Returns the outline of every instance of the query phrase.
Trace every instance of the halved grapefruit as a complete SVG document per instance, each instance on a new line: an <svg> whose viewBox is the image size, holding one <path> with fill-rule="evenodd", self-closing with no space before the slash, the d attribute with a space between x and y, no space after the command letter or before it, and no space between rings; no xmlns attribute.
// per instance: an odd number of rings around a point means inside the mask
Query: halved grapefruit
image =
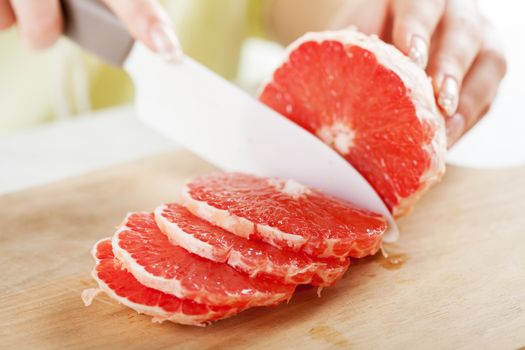
<svg viewBox="0 0 525 350"><path fill-rule="evenodd" d="M445 169L446 140L444 122L437 109L430 81L422 70L394 47L383 42L376 37L370 37L353 30L336 32L308 33L289 46L286 59L274 73L272 78L263 88L259 100L317 136L347 159L369 182L382 198L395 217L406 214L425 190L440 179Z"/></svg>
<svg viewBox="0 0 525 350"><path fill-rule="evenodd" d="M153 316L153 320L158 322L169 321L182 324L203 326L207 323L234 315L241 310L226 306L209 306L185 299L180 299L174 296L146 287L138 282L131 273L122 268L121 263L115 258L112 250L111 239L107 238L96 243L92 251L96 264L91 276L97 281L100 289L91 289L85 290L82 296L86 305L91 304L93 297L100 291L105 292L108 296L138 312Z"/></svg>
<svg viewBox="0 0 525 350"><path fill-rule="evenodd" d="M349 260L313 258L303 253L297 253L281 250L261 241L248 240L228 232L193 215L184 207L175 203L159 206L155 211L155 219L162 232L166 234L171 242L184 248L190 252L210 260L227 264L251 276L264 278L287 284L310 284L323 287L332 285L342 276L349 266Z"/></svg>
<svg viewBox="0 0 525 350"><path fill-rule="evenodd" d="M273 178L265 178L239 173L216 173L195 178L183 188L182 199L186 208L195 215L230 232L247 239L261 240L280 249L302 252L317 257L343 258L348 256L361 257L375 253L379 248L383 234L387 227L383 216L359 209L348 203L307 187L292 180L285 181Z"/></svg>
<svg viewBox="0 0 525 350"><path fill-rule="evenodd" d="M202 304L228 306L239 308L276 305L291 298L295 289L295 285L285 285L251 277L239 272L226 264L214 262L191 253L179 246L173 245L159 229L152 214L144 213L133 213L128 215L113 237L112 242L113 251L116 257L122 264L139 282L148 287L185 299L189 299Z"/></svg>

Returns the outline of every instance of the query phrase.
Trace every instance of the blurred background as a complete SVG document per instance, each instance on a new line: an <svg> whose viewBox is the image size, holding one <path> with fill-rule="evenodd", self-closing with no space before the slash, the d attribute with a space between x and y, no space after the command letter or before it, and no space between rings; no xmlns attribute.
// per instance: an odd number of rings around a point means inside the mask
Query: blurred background
<svg viewBox="0 0 525 350"><path fill-rule="evenodd" d="M65 39L61 39L53 48L42 52L33 52L24 46L14 29L0 33L0 193L6 193L52 181L159 152L175 149L177 145L142 126L135 118L132 107L133 89L128 76L119 69L105 65L97 59L83 52ZM185 52L227 79L231 80L250 93L255 95L262 81L269 76L282 55L283 47L270 40L270 35L264 30L262 1L223 0L219 1L195 0L163 0L163 4L172 18ZM525 11L525 2L517 0L482 0L479 6L497 28L507 53L509 68L498 97L487 117L456 145L449 155L449 163L474 167L505 167L525 164L525 116L523 80L525 76L525 47L523 40L525 25L521 17Z"/></svg>

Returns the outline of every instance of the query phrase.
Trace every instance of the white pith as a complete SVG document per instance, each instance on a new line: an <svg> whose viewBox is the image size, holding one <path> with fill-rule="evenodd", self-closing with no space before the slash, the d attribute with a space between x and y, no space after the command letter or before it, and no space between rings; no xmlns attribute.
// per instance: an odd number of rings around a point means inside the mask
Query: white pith
<svg viewBox="0 0 525 350"><path fill-rule="evenodd" d="M349 254L335 254L333 248L335 244L342 240L325 238L322 243L327 246L321 253L316 245L309 242L305 237L284 232L277 228L266 225L258 224L253 223L244 218L231 214L226 210L216 208L210 205L206 202L197 200L192 197L188 186L187 185L182 188L181 197L184 206L194 215L224 229L229 232L249 240L251 233L256 232L261 235L263 241L277 248L282 249L284 245L295 252L301 251L310 255L321 258L344 258ZM357 242L352 242L352 247L349 251L360 252L359 256L352 256L359 257L374 254L378 250L374 247L371 251L359 251L357 247ZM235 231L239 228L241 232ZM248 231L247 227L252 227Z"/></svg>
<svg viewBox="0 0 525 350"><path fill-rule="evenodd" d="M182 299L189 299L201 304L222 306L226 305L239 304L243 306L243 309L255 306L261 306L274 305L287 298L287 293L282 293L270 292L272 293L256 292L250 294L249 298L242 294L234 294L218 295L202 290L195 291L184 288L179 280L174 278L170 279L155 275L149 272L141 265L125 250L120 247L120 233L130 229L126 225L130 215L129 213L124 222L114 235L112 239L112 246L114 255L131 274L143 285L175 296Z"/></svg>
<svg viewBox="0 0 525 350"><path fill-rule="evenodd" d="M307 243L307 239L301 236L292 234L286 233L282 231L277 228L267 225L259 224L255 224L257 231L263 238L262 240L266 242L279 248L282 248L284 242L287 247L288 247L294 251L298 251Z"/></svg>
<svg viewBox="0 0 525 350"><path fill-rule="evenodd" d="M374 53L379 63L392 71L400 78L407 89L408 94L414 105L418 119L422 123L430 124L435 132L432 141L422 147L429 156L431 163L429 167L420 177L420 186L418 190L408 197L402 198L398 197L399 201L393 211L394 217L399 217L409 212L414 204L429 187L440 180L445 171L446 139L444 120L437 108L431 82L426 73L406 56L393 46L385 43L375 36L369 36L352 29L339 31L330 31L315 33L307 33L288 46L284 60L278 67L289 61L290 54L300 46L306 42L338 41L345 45L356 45ZM333 125L320 130L317 134L320 138L341 153L346 154L348 149L349 137L344 135L338 142L338 137L333 135ZM262 85L261 92L274 78L270 77L268 81Z"/></svg>
<svg viewBox="0 0 525 350"><path fill-rule="evenodd" d="M232 215L226 210L211 207L207 203L194 200L189 193L189 189L187 185L182 187L181 198L185 206L190 212L204 220L212 223L230 232L234 232L239 236L248 239L251 234L255 232L255 225L251 222L243 218Z"/></svg>
<svg viewBox="0 0 525 350"><path fill-rule="evenodd" d="M286 270L284 276L281 274L275 274L276 269L272 263L267 260L267 264L263 264L254 268L253 265L245 263L240 252L232 250L227 263L231 266L236 268L246 273L251 277L254 278L262 274L274 275L282 278L283 283L288 284L298 284L294 278L298 274L315 271L321 268L320 264L314 263L304 268L299 268L289 265ZM311 283L312 277L307 280L301 280L301 283L306 284Z"/></svg>
<svg viewBox="0 0 525 350"><path fill-rule="evenodd" d="M211 319L216 320L229 317L238 312L234 309L228 312L220 312L220 313L210 310L206 314L194 315L183 314L182 311L174 312L169 312L158 306L150 306L133 302L126 298L118 295L102 280L98 276L96 269L100 261L96 256L96 248L100 242L107 240L103 239L96 243L92 251L92 254L96 263L94 268L91 273L92 276L99 286L97 289L93 288L87 289L82 293L82 298L86 306L89 306L98 293L102 292L106 293L109 297L141 314L145 314L153 317L152 322L158 322L169 321L180 324L198 326L205 326L209 323Z"/></svg>
<svg viewBox="0 0 525 350"><path fill-rule="evenodd" d="M218 259L217 254L212 254L217 248L198 239L196 239L192 234L188 234L177 225L164 217L162 213L167 209L167 205L162 205L155 209L155 220L160 229L168 238L171 243L182 247L192 253L200 256L209 260L220 262L225 262L225 260ZM227 256L229 251L225 251L223 255L221 251L221 255Z"/></svg>
<svg viewBox="0 0 525 350"><path fill-rule="evenodd" d="M256 224L246 219L230 213L226 210L216 208L203 201L195 200L191 195L187 185L183 187L181 196L184 206L193 214L209 222L243 238L248 239L254 233L260 233L263 241L278 248L282 247L283 243L293 249L300 250L307 240L304 237L283 232L276 228L265 225Z"/></svg>
<svg viewBox="0 0 525 350"><path fill-rule="evenodd" d="M311 193L311 190L306 186L302 184L295 180L291 179L285 181L280 179L270 178L267 182L276 189L284 194L291 196L294 199L298 199L306 195Z"/></svg>
<svg viewBox="0 0 525 350"><path fill-rule="evenodd" d="M341 256L335 253L334 250L334 246L341 241L337 240L338 239L325 239L324 242L326 246L326 247L323 253L322 257L338 257L342 258L345 256Z"/></svg>
<svg viewBox="0 0 525 350"><path fill-rule="evenodd" d="M239 217L230 213L226 210L216 208L203 201L196 200L190 195L188 186L184 186L182 190L182 200L184 205L191 213L228 231L244 238L247 239L254 233L259 231L259 226L264 226L255 224L245 218ZM267 230L270 235L277 237L286 237L295 242L305 241L304 237L288 234L273 228L269 230Z"/></svg>
<svg viewBox="0 0 525 350"><path fill-rule="evenodd" d="M328 126L324 126L319 130L317 132L317 136L325 143L329 145L340 153L347 154L350 150L353 145L353 141L355 137L355 132L349 126L339 122L333 124Z"/></svg>
<svg viewBox="0 0 525 350"><path fill-rule="evenodd" d="M190 252L213 261L226 263L231 266L253 277L257 277L261 274L266 274L281 278L285 284L298 284L296 276L306 273L313 274L310 278L301 277L300 284L311 284L313 276L317 275L324 281L323 286L332 284L335 278L339 277L346 269L346 267L328 268L326 264L321 262L314 262L305 267L301 268L293 265L286 265L285 269L275 266L272 261L267 259L256 266L252 265L252 261L245 261L241 252L233 248L227 249L221 249L220 253L215 253L215 247L197 239L192 235L185 232L180 226L166 218L162 213L166 209L170 210L166 205L162 205L155 210L155 218L159 227L163 233L167 235L170 241L181 246Z"/></svg>

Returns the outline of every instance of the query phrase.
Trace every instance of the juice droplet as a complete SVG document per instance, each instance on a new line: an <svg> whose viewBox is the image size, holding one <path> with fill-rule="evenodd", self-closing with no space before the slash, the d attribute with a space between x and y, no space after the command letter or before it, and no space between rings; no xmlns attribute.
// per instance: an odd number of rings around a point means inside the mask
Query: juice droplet
<svg viewBox="0 0 525 350"><path fill-rule="evenodd" d="M400 269L409 258L410 257L406 254L391 254L387 257L382 256L378 259L378 263L384 268L390 270L395 270Z"/></svg>

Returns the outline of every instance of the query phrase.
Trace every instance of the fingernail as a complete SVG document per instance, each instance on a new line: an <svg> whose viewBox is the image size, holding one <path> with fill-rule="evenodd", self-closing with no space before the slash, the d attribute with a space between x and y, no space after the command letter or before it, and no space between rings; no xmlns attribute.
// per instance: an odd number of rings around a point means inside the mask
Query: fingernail
<svg viewBox="0 0 525 350"><path fill-rule="evenodd" d="M161 23L157 23L151 27L150 32L152 42L157 53L161 55L166 61L173 62L180 62L183 57L183 53L179 42L173 30L169 25Z"/></svg>
<svg viewBox="0 0 525 350"><path fill-rule="evenodd" d="M463 133L465 128L465 119L461 114L457 113L450 117L446 119L447 146L450 148L452 145L456 143Z"/></svg>
<svg viewBox="0 0 525 350"><path fill-rule="evenodd" d="M438 103L441 108L446 114L448 116L452 116L456 112L458 105L459 93L459 89L457 81L453 78L449 76L446 76L441 85L438 99Z"/></svg>
<svg viewBox="0 0 525 350"><path fill-rule="evenodd" d="M413 35L410 43L410 47L409 56L413 62L419 66L424 69L426 68L428 61L428 47L424 39L417 35Z"/></svg>

